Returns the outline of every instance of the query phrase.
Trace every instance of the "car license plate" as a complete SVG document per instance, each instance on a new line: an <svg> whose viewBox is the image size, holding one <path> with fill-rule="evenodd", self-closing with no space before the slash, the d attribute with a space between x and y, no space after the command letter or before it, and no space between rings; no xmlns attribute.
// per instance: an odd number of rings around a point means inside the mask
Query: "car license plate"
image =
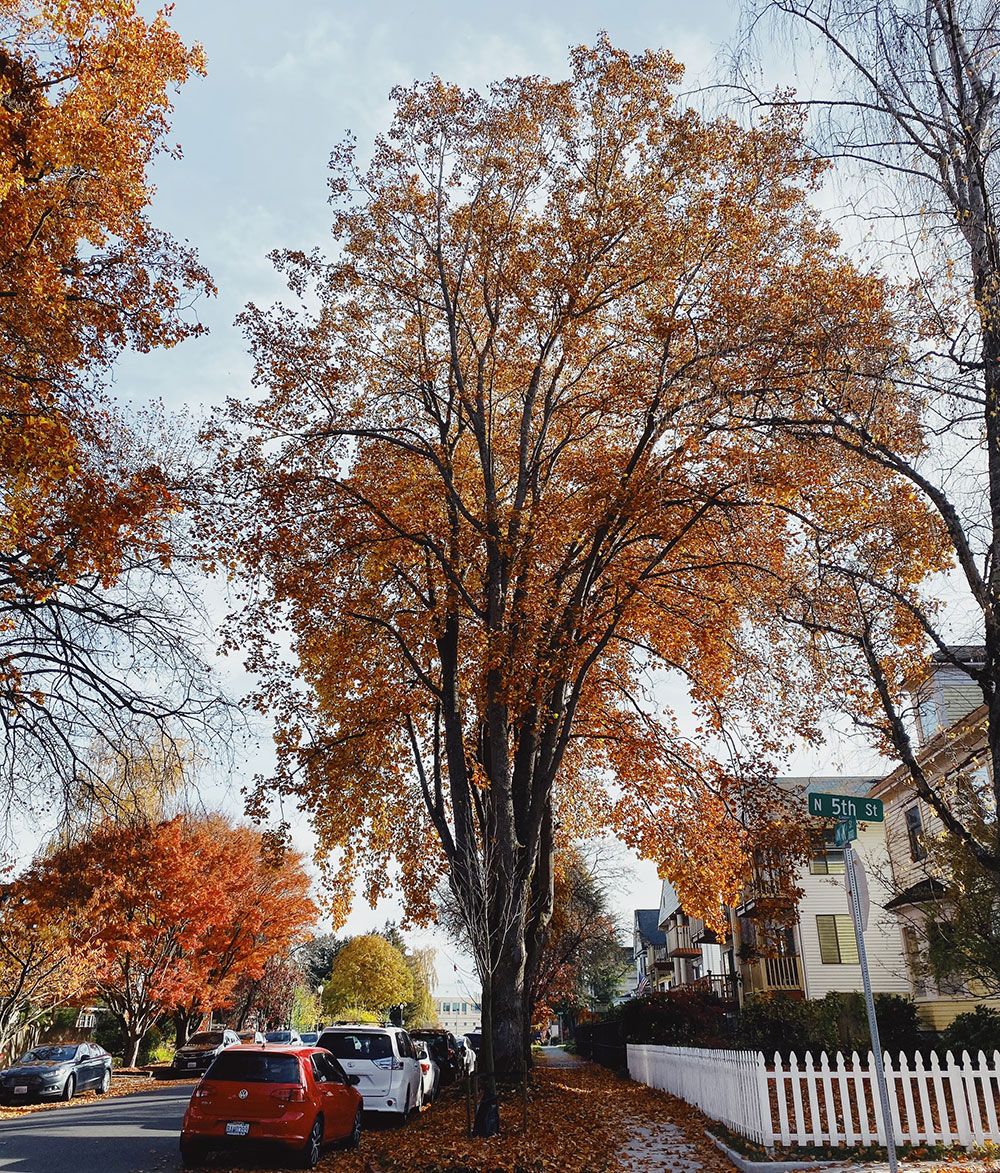
<svg viewBox="0 0 1000 1173"><path fill-rule="evenodd" d="M226 1135L240 1136L244 1136L248 1135L250 1126L247 1122L228 1122L225 1129Z"/></svg>
<svg viewBox="0 0 1000 1173"><path fill-rule="evenodd" d="M197 1064L195 1061L190 1061L192 1062L188 1062L187 1067L191 1069L192 1069L196 1068Z"/></svg>
<svg viewBox="0 0 1000 1173"><path fill-rule="evenodd" d="M28 1089L27 1085L19 1085L14 1087L15 1094L28 1094Z"/></svg>

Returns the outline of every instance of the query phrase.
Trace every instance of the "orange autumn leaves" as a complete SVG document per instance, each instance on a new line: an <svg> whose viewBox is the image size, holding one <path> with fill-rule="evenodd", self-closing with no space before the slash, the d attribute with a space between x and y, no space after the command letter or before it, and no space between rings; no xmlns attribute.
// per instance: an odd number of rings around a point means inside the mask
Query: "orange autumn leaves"
<svg viewBox="0 0 1000 1173"><path fill-rule="evenodd" d="M14 936L15 922L25 920L45 933L50 925L62 940L65 958L52 967L55 989L65 997L64 982L75 974L77 981L68 992L99 997L120 1018L133 1049L151 1024L165 1013L184 1008L194 1015L227 1004L239 979L259 978L267 962L309 933L316 911L309 894L310 880L297 853L275 862L264 852L261 834L216 815L198 819L183 815L158 823L103 823L78 842L38 858L25 874L5 888L0 950Z"/></svg>
<svg viewBox="0 0 1000 1173"><path fill-rule="evenodd" d="M311 300L244 314L262 399L230 406L238 440L229 468L237 528L219 536L226 565L259 573L258 590L229 632L264 679L256 703L278 717L279 787L309 810L340 893L361 873L375 894L400 874L414 914L427 915L427 891L446 864L487 918L541 906L528 891L557 824L564 835L616 832L664 865L691 911L712 920L745 882L751 848L764 837L789 855L802 847L801 833L770 782L790 736L814 734L823 665L784 623L788 606L807 606L816 582L816 550L906 566L907 583L943 561L940 533L890 474L843 451L756 425L769 403L808 408L832 397L857 405L904 360L904 343L894 334L891 289L846 262L806 199L819 174L794 117L780 114L747 130L724 120L706 122L674 101L679 68L666 53L629 56L606 43L572 53L570 79L508 78L482 96L434 81L395 92L396 119L362 172L349 144L333 153L335 258L281 254L292 291ZM689 690L702 724L695 740L679 733L657 690L669 672ZM912 449L921 443L915 406L901 399L879 423Z"/></svg>
<svg viewBox="0 0 1000 1173"><path fill-rule="evenodd" d="M191 252L152 226L145 216L153 192L145 171L154 156L165 148L171 90L204 65L200 49L186 50L161 15L148 22L130 4L4 2L0 6L3 49L0 58L0 465L4 470L4 532L0 552L25 551L19 589L50 590L62 573L71 578L90 569L109 579L116 573L115 542L146 542L155 536L155 515L170 505L155 469L130 466L129 433L95 392L95 383L126 344L141 350L174 343L201 330L181 317L182 306L192 293L212 286Z"/></svg>
<svg viewBox="0 0 1000 1173"><path fill-rule="evenodd" d="M165 142L172 90L203 68L202 50L185 48L162 14L146 19L132 3L3 0L0 6L0 497L0 629L7 633L0 674L5 694L5 720L30 742L38 728L29 715L49 710L51 682L35 657L43 637L20 626L26 613L84 581L106 590L134 562L165 563L172 553L165 524L177 507L155 449L101 391L104 378L121 350L170 346L202 329L185 318L190 298L213 287L192 251L153 226L146 216L153 191L146 170L158 152L176 149ZM43 733L44 753L55 754L58 737Z"/></svg>

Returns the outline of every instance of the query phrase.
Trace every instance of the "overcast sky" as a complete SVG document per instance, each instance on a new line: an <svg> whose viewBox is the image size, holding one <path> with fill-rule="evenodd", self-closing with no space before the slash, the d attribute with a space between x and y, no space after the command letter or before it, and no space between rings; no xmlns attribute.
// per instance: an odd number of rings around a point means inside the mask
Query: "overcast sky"
<svg viewBox="0 0 1000 1173"><path fill-rule="evenodd" d="M624 0L619 4L514 0L488 6L433 0L417 4L391 0L375 5L293 0L280 4L258 0L176 0L171 21L186 42L201 41L208 57L208 77L191 80L177 96L172 137L184 148L182 161L164 159L156 167L155 223L195 246L219 286L219 298L197 304L196 312L212 333L170 351L122 358L116 379L119 398L137 403L160 397L170 406L202 412L226 397L249 395L249 358L233 320L248 300L267 304L283 294L266 255L272 248L325 248L328 241L327 162L332 146L350 130L363 152L390 120L389 89L435 73L448 81L484 89L492 80L523 73L566 76L568 47L593 41L605 29L614 44L634 52L664 47L687 65L690 87L711 79L713 58L736 34L738 9L723 0ZM658 904L659 886L652 864L637 865L635 883L622 893L622 910ZM373 912L357 908L347 928L357 933L395 913L391 902ZM796 768L857 773L857 763L824 759ZM261 766L251 753L243 764L247 777ZM451 970L450 949L442 947L442 977Z"/></svg>

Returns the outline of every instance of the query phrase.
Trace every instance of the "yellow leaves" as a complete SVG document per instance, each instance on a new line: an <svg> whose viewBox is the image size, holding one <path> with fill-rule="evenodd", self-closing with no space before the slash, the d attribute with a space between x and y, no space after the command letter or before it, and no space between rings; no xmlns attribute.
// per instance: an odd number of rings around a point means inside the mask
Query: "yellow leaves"
<svg viewBox="0 0 1000 1173"><path fill-rule="evenodd" d="M364 935L350 939L337 954L323 992L323 1005L325 1013L333 1017L359 1010L381 1013L392 1007L409 1001L413 994L413 976L401 952L382 936Z"/></svg>

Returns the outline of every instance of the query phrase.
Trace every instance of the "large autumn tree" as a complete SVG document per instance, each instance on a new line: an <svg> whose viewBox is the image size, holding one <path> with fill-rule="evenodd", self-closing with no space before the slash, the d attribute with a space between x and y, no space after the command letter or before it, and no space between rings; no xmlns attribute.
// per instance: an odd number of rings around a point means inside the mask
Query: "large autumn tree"
<svg viewBox="0 0 1000 1173"><path fill-rule="evenodd" d="M166 10L148 20L130 0L110 5L91 0L70 4L33 0L1 0L0 5L0 654L2 806L16 799L29 806L40 781L59 784L88 771L88 749L102 754L143 723L205 717L209 704L204 669L186 640L191 628L165 580L174 546L177 500L167 468L170 446L154 418L128 421L107 395L108 374L122 349L171 346L202 329L186 312L192 299L213 286L191 250L152 226L147 215L152 193L147 170L158 153L177 150L167 139L171 91L204 66L201 48L187 49L167 24Z"/></svg>
<svg viewBox="0 0 1000 1173"><path fill-rule="evenodd" d="M779 115L749 130L723 120L707 123L673 98L682 70L666 52L631 57L604 41L572 52L570 79L510 78L481 95L434 80L394 92L395 118L363 170L348 142L332 158L335 256L286 252L277 258L300 305L245 312L262 399L233 404L222 466L231 506L205 520L226 568L249 574L255 587L229 631L264 681L255 703L276 717L279 771L272 785L308 811L330 864L330 884L342 914L359 873L373 899L399 872L413 916L425 916L438 878L445 871L473 945L482 983L486 1070L518 1072L526 1043L526 1006L551 910L556 823L570 835L609 828L667 869L690 909L714 918L745 881L748 844L770 834L794 852L796 831L770 781L784 728L810 728L811 702L781 651L775 618L785 586L805 571L799 513L822 515L833 541L877 545L886 560L924 566L938 559L938 534L888 473L836 451L819 462L799 443L725 429L725 395L766 384L777 368L796 385L844 381L817 357L840 353L845 364L886 371L899 361L883 284L851 267L805 200L820 170L802 144L798 117ZM652 691L669 670L686 685L702 718L702 739L685 739Z"/></svg>
<svg viewBox="0 0 1000 1173"><path fill-rule="evenodd" d="M227 1004L240 977L259 978L269 958L284 955L289 944L308 935L316 910L308 895L309 880L298 857L291 854L277 861L264 847L260 833L233 825L219 815L201 819L180 815L164 822L124 824L109 820L85 837L40 858L21 879L20 888L45 910L71 910L80 935L76 943L89 945L90 987L120 1022L126 1041L126 1066L134 1063L141 1040L151 1025L166 1013L176 1012L183 1032L197 1011Z"/></svg>

